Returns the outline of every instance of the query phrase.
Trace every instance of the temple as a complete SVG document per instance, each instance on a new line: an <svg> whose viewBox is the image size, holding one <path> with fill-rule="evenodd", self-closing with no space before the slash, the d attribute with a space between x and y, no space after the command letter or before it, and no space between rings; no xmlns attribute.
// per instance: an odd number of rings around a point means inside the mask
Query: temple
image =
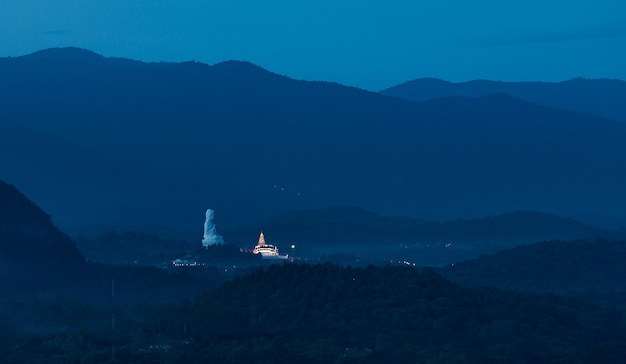
<svg viewBox="0 0 626 364"><path fill-rule="evenodd" d="M258 241L257 245L254 247L253 252L255 254L260 254L263 259L287 259L288 257L284 255L279 255L278 248L277 246L266 243L265 238L263 232L261 232Z"/></svg>

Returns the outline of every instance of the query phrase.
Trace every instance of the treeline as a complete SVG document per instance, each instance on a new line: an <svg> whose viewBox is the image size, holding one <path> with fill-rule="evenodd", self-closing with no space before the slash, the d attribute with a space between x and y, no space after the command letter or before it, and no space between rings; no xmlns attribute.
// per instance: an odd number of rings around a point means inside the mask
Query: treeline
<svg viewBox="0 0 626 364"><path fill-rule="evenodd" d="M577 363L621 361L626 354L626 315L623 310L599 308L580 301L563 299L555 296L530 296L486 288L474 289L464 288L448 281L431 269L418 270L401 266L355 268L326 264L320 265L287 264L270 266L236 278L190 301L178 303L154 303L124 308L115 318L119 323L114 332L108 327L71 325L63 332L26 336L12 335L4 339L3 351L10 362L29 362L28 358L54 358L59 362L97 362L112 359L112 343L116 348L116 361L130 363L167 362L216 363L352 362L367 363L392 362L520 363L559 362ZM106 310L83 311L86 317L106 316ZM69 314L57 308L50 316ZM90 322L76 318L67 322Z"/></svg>

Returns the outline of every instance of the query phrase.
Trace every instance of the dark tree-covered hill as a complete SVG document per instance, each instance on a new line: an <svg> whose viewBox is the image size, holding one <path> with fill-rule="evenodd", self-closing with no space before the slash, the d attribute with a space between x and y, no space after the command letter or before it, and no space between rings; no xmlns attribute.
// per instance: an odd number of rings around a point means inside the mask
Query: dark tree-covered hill
<svg viewBox="0 0 626 364"><path fill-rule="evenodd" d="M440 270L446 277L461 284L473 286L492 286L524 292L545 293L552 293L578 297L597 303L626 307L626 241L588 240L576 240L572 241L549 241L517 247L463 262L456 263Z"/></svg>
<svg viewBox="0 0 626 364"><path fill-rule="evenodd" d="M0 282L0 297L18 292L38 290L42 289L63 290L82 281L82 274L86 268L85 260L68 236L56 228L48 215L13 186L0 180L0 272L3 278Z"/></svg>
<svg viewBox="0 0 626 364"><path fill-rule="evenodd" d="M167 363L274 363L297 362L376 363L385 362L404 363L427 362L462 363L564 363L620 362L625 354L626 327L623 310L599 308L581 301L550 296L516 294L492 288L467 288L451 283L431 269L418 270L401 266L354 268L330 264L318 265L285 264L271 266L234 279L190 301L175 303L145 303L117 308L115 312L115 330L110 329L111 306L100 306L79 302L59 303L47 301L1 302L0 319L0 349L4 362L108 362L114 357L121 362L146 363L162 362Z"/></svg>
<svg viewBox="0 0 626 364"><path fill-rule="evenodd" d="M513 362L586 362L600 359L620 360L623 350L617 342L626 335L622 311L604 311L576 301L568 301L554 297L526 296L489 289L467 289L450 283L429 269L419 272L412 268L393 267L343 268L327 264L314 266L302 265L274 266L234 280L198 298L191 307L190 332L195 342L184 357L191 361L242 362L257 361L261 358L268 362L444 362L448 363Z"/></svg>
<svg viewBox="0 0 626 364"><path fill-rule="evenodd" d="M3 278L0 282L0 301L8 297L27 297L44 293L54 297L68 297L72 299L85 299L110 305L112 280L117 280L117 299L120 303L134 301L164 300L175 301L192 298L202 290L213 287L225 279L217 270L208 266L200 277L186 274L182 272L169 272L152 267L107 265L88 263L70 238L53 224L51 217L29 199L15 187L0 180L0 273Z"/></svg>
<svg viewBox="0 0 626 364"><path fill-rule="evenodd" d="M25 265L34 266L57 267L69 266L80 267L84 265L84 259L71 240L52 223L51 217L30 200L15 187L0 180L0 261L2 265L17 266Z"/></svg>
<svg viewBox="0 0 626 364"><path fill-rule="evenodd" d="M562 82L503 82L483 80L455 83L432 78L422 78L403 83L380 91L382 95L392 96L414 101L422 101L453 96L480 97L495 93L503 93L535 103L556 108L594 114L621 121L626 121L626 81L614 79L589 79L577 78Z"/></svg>
<svg viewBox="0 0 626 364"><path fill-rule="evenodd" d="M19 164L24 147L14 146L13 160L3 172L5 181L16 184L66 226L116 222L169 225L190 231L201 225L207 207L216 210L216 223L223 226L261 220L291 210L343 205L359 206L388 215L400 215L437 220L493 215L516 210L544 211L564 216L605 215L624 218L626 171L615 166L626 165L626 124L600 117L542 106L504 95L492 95L476 99L457 97L417 103L327 82L296 81L245 62L229 61L210 66L194 62L176 63L149 63L103 57L83 49L50 49L26 56L0 59L0 114L14 125L81 146L78 155L87 157L97 178L81 177L85 162L79 158L68 158L65 165L55 169L54 150L34 145L28 153L47 157ZM36 170L48 171L44 181L31 177ZM50 181L54 181L55 193L50 193ZM20 138L18 133L3 138Z"/></svg>

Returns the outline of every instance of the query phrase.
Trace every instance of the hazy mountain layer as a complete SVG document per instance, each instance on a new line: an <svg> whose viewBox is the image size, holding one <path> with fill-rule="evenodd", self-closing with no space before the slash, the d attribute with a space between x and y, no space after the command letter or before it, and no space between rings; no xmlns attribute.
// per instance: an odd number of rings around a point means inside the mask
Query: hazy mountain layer
<svg viewBox="0 0 626 364"><path fill-rule="evenodd" d="M530 212L517 212L489 217L441 222L436 222L400 217L381 216L372 212L353 207L336 207L323 209L290 212L246 228L224 230L223 235L229 241L254 241L260 231L265 231L268 238L275 243L304 245L310 247L324 247L351 246L355 248L371 245L386 246L457 242L461 242L481 245L485 249L510 247L514 245L548 239L583 237L596 237L608 234L608 232L574 220L542 213Z"/></svg>
<svg viewBox="0 0 626 364"><path fill-rule="evenodd" d="M252 226L222 230L227 242L233 242L244 247L253 248L260 230L264 232L266 241L278 246L282 253L301 258L337 261L348 264L403 262L425 266L442 266L523 244L552 239L572 239L610 237L617 235L574 220L537 212L518 212L482 218L437 222L400 217L381 216L358 208L348 207L336 207L325 209L289 212Z"/></svg>
<svg viewBox="0 0 626 364"><path fill-rule="evenodd" d="M537 210L568 216L582 213L624 217L626 171L617 166L626 165L626 125L590 115L548 108L502 95L474 99L448 98L418 104L332 83L295 81L244 62L226 62L211 66L196 63L148 64L129 60L105 58L79 49L53 49L22 57L0 59L0 113L14 124L63 141L92 163L54 154L63 147L46 148L33 145L26 154L19 145L11 147L17 157L3 173L6 181L20 181L20 187L44 206L63 226L117 222L171 225L191 230L201 225L206 207L216 210L216 224L223 226L258 220L289 210L339 205L356 205L388 215L404 215L438 220L490 215L517 210ZM60 187L83 183L84 189L65 188L62 193L50 193L50 183L31 176L37 170L48 170L47 180ZM17 130L4 138L22 138ZM99 173L89 179L91 168ZM26 155L47 156L39 160Z"/></svg>
<svg viewBox="0 0 626 364"><path fill-rule="evenodd" d="M626 82L614 79L586 79L578 78L558 83L544 82L503 82L483 80L455 83L432 78L422 78L403 83L380 91L382 95L392 96L414 101L420 101L453 96L480 97L495 93L503 93L535 103L556 108L594 114L621 121L626 121Z"/></svg>

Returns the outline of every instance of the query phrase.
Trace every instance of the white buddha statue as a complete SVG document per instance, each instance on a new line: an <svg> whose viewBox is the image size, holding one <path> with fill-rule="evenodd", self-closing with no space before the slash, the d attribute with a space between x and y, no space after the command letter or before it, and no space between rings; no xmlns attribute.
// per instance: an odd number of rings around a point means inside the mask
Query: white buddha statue
<svg viewBox="0 0 626 364"><path fill-rule="evenodd" d="M205 248L211 245L220 244L224 243L223 237L217 234L215 226L213 223L214 215L214 211L211 209L207 209L205 216L206 216L204 226L204 233L202 241L202 246Z"/></svg>

